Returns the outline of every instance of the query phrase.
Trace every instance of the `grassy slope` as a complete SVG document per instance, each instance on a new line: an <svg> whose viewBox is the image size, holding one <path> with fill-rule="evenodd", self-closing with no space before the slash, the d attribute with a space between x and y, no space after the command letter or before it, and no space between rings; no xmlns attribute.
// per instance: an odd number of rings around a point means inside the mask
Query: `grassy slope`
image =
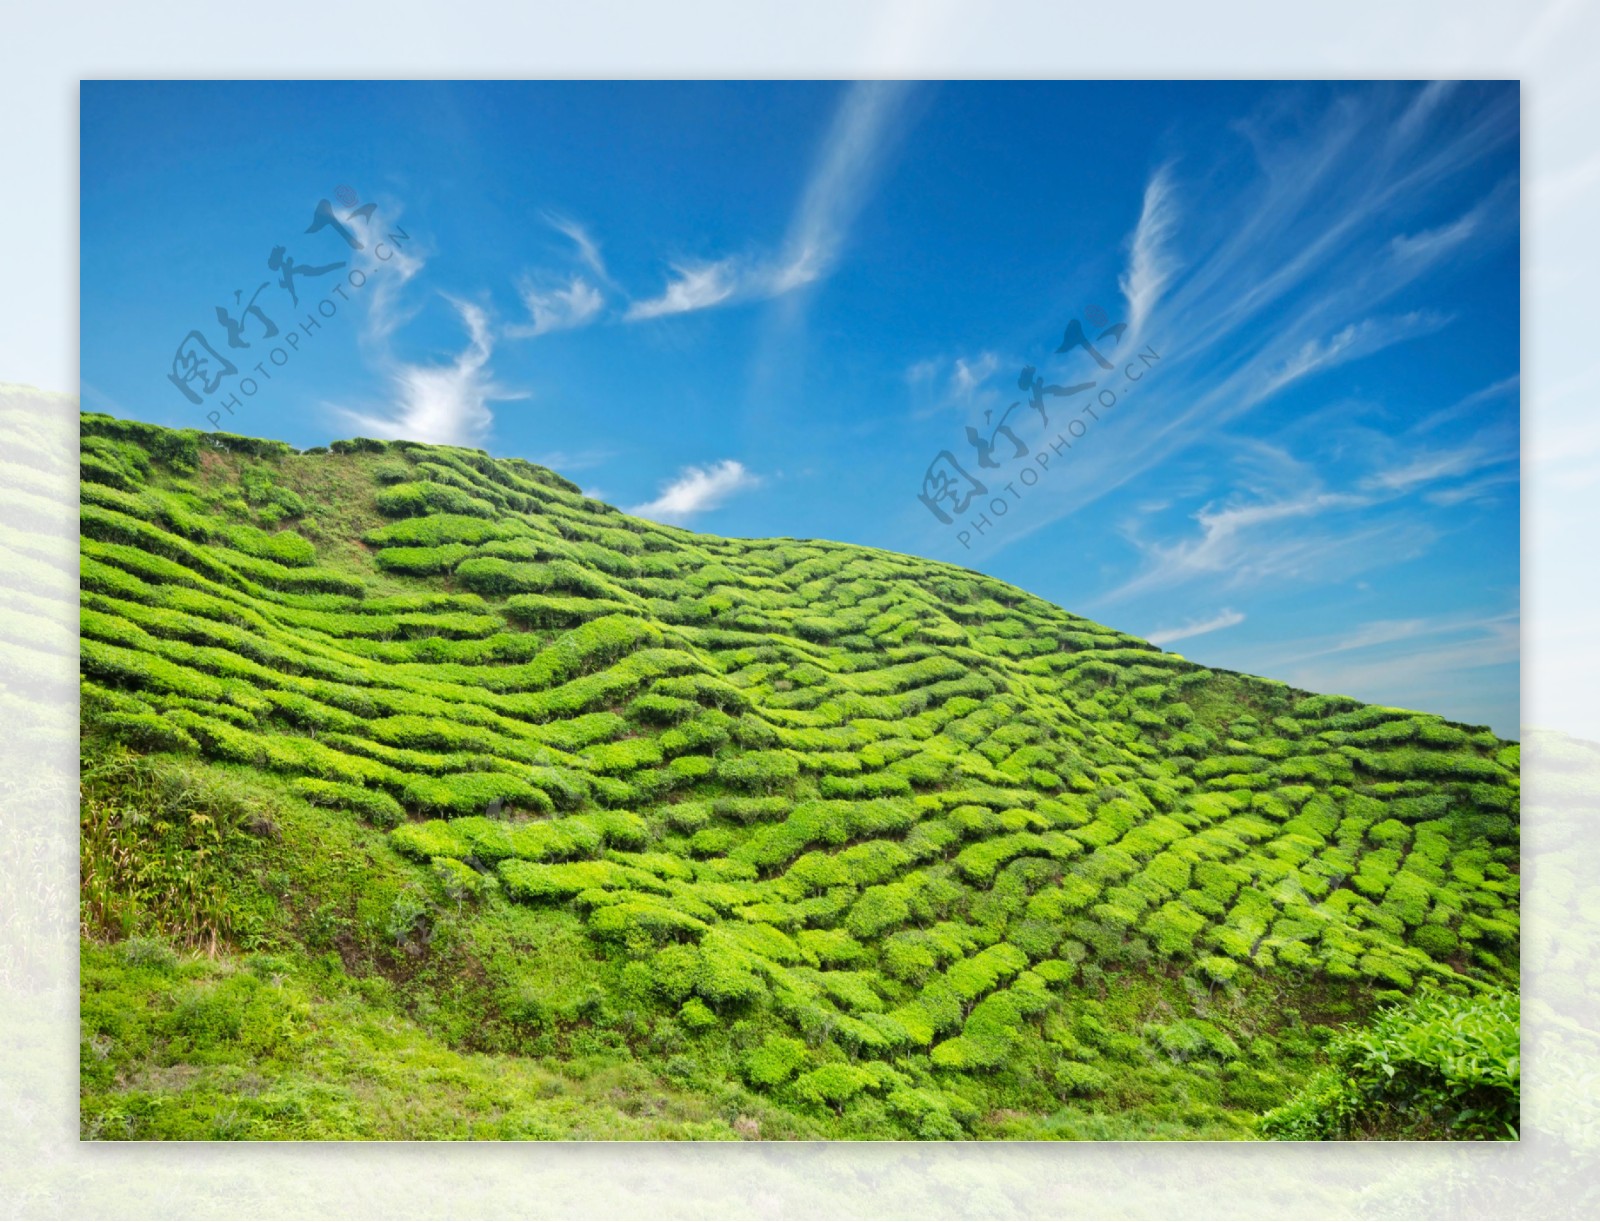
<svg viewBox="0 0 1600 1222"><path fill-rule="evenodd" d="M1315 1075L1332 1034L1427 980L1462 993L1516 981L1517 749L1483 730L1199 667L972 572L908 557L816 541L719 539L630 519L539 467L448 447L348 442L330 454L83 417L83 715L84 1133L102 1136L560 1136L1241 1137Z"/></svg>

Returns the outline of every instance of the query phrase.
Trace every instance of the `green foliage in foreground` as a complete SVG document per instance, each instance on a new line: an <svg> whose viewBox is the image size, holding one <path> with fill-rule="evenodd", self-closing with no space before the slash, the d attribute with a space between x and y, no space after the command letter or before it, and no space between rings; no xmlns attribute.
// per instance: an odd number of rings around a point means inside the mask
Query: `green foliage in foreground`
<svg viewBox="0 0 1600 1222"><path fill-rule="evenodd" d="M573 1057L558 1071L525 1056L457 1051L394 1012L394 1001L382 978L351 980L336 958L308 963L268 953L216 959L178 954L162 941L133 939L112 947L86 946L81 967L83 1022L88 1033L81 1047L81 1132L85 1138L151 1140L531 1139L730 1140L759 1133L759 1121L658 1077L636 1063Z"/></svg>
<svg viewBox="0 0 1600 1222"><path fill-rule="evenodd" d="M1495 989L1470 999L1425 992L1384 1011L1371 1026L1344 1032L1329 1049L1329 1065L1288 1103L1263 1118L1262 1130L1265 1136L1286 1139L1368 1138L1412 1139L1445 1136L1456 1138L1516 1138L1520 1121L1520 1007L1516 995Z"/></svg>
<svg viewBox="0 0 1600 1222"><path fill-rule="evenodd" d="M541 1088L621 1074L621 1112L651 1123L571 1124L545 1114L525 1135L671 1135L668 1113L727 1135L887 1137L1246 1137L1315 1077L1330 1039L1365 1022L1376 1003L1432 986L1441 997L1515 988L1518 956L1518 749L1482 729L1199 667L968 570L815 541L716 539L628 518L539 468L458 448L359 440L320 453L85 416L81 613L84 724L82 908L87 967L119 978L85 1035L113 1072L85 1083L85 1118L146 1090L161 1100L100 1135L216 1136L213 1113L233 1080L306 1085L297 1113L251 1115L247 1135L465 1135L450 1107L508 1137L475 1069L413 1075L418 1119L343 1120L330 1092L346 1071L302 1045L253 1046L252 964L268 954L283 1007L311 1006L317 1036L370 1044L370 1024ZM226 999L228 1037L203 1048L165 1018L199 988ZM155 973L98 948L156 938L180 968ZM1424 1135L1501 1135L1457 1109Z"/></svg>

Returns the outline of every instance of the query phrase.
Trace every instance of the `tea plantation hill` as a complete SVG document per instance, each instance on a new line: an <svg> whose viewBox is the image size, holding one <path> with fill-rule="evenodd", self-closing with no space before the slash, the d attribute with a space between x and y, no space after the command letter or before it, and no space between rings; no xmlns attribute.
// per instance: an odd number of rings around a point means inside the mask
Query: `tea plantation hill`
<svg viewBox="0 0 1600 1222"><path fill-rule="evenodd" d="M1425 991L1432 1007L1514 999L1518 959L1518 748L1483 729L1196 665L977 573L908 556L813 540L716 538L628 517L539 466L460 448L358 439L315 449L82 416L82 585L84 1134L96 1136L474 1136L1249 1137L1326 1063L1328 1042L1387 1002Z"/></svg>

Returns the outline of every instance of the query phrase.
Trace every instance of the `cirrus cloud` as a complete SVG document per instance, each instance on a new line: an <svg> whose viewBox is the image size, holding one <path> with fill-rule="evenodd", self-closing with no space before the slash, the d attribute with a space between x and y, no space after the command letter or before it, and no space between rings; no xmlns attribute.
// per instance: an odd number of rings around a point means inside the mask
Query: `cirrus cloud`
<svg viewBox="0 0 1600 1222"><path fill-rule="evenodd" d="M519 286L519 292L531 320L527 323L507 326L503 333L509 338L528 338L585 325L599 315L604 305L604 298L598 289L581 275L573 275L565 285L560 287L541 287L532 277L524 277Z"/></svg>
<svg viewBox="0 0 1600 1222"><path fill-rule="evenodd" d="M673 274L661 296L633 303L623 316L628 321L638 321L697 311L723 303L732 297L738 287L732 259L695 265L672 265Z"/></svg>
<svg viewBox="0 0 1600 1222"><path fill-rule="evenodd" d="M1161 646L1235 626L1245 621L1246 617L1243 613L1230 609L1225 609L1214 616L1203 620L1190 620L1178 627L1157 630L1147 635L1146 639L1152 644Z"/></svg>

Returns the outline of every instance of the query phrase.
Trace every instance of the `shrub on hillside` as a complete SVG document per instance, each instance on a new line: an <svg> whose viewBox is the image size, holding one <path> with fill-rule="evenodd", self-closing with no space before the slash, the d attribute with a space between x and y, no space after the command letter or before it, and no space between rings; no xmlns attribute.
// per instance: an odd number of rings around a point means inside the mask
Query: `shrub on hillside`
<svg viewBox="0 0 1600 1222"><path fill-rule="evenodd" d="M799 765L793 755L780 751L756 751L719 761L716 772L717 778L732 787L761 792L770 792L787 787L795 781L799 774Z"/></svg>
<svg viewBox="0 0 1600 1222"><path fill-rule="evenodd" d="M491 503L451 486L424 481L415 481L395 484L380 490L375 499L378 509L387 516L404 517L435 513L457 514L486 518L493 518L497 511Z"/></svg>
<svg viewBox="0 0 1600 1222"><path fill-rule="evenodd" d="M449 572L473 554L471 547L459 542L437 546L407 546L385 547L376 555L377 566L387 572L406 575L425 576Z"/></svg>
<svg viewBox="0 0 1600 1222"><path fill-rule="evenodd" d="M355 812L377 827L392 828L405 818L405 810L393 797L382 791L344 783L297 777L291 784L291 788L314 805L341 807Z"/></svg>
<svg viewBox="0 0 1600 1222"><path fill-rule="evenodd" d="M465 587L488 597L500 597L550 591L604 598L614 595L617 591L580 565L568 560L555 560L548 563L524 563L489 557L479 557L464 562L457 567L456 575Z"/></svg>
<svg viewBox="0 0 1600 1222"><path fill-rule="evenodd" d="M122 741L146 751L192 752L199 750L199 744L193 736L181 727L154 713L146 712L101 712L93 715L92 721L95 726Z"/></svg>
<svg viewBox="0 0 1600 1222"><path fill-rule="evenodd" d="M1342 1033L1328 1048L1330 1065L1289 1102L1263 1116L1260 1130L1271 1138L1298 1140L1363 1137L1398 1139L1446 1136L1486 1139L1517 1139L1520 1120L1520 1010L1517 995L1496 989L1468 999L1425 990L1406 1002L1383 1011L1370 1026Z"/></svg>
<svg viewBox="0 0 1600 1222"><path fill-rule="evenodd" d="M415 777L405 784L404 799L407 805L420 812L436 811L459 815L480 814L494 802L500 802L506 808L549 814L555 806L547 794L516 776L505 773L473 772L437 777Z"/></svg>
<svg viewBox="0 0 1600 1222"><path fill-rule="evenodd" d="M506 615L512 622L535 628L562 628L571 627L601 615L614 613L637 614L634 610L624 603L605 599L554 595L518 594L508 598L505 607Z"/></svg>
<svg viewBox="0 0 1600 1222"><path fill-rule="evenodd" d="M248 525L230 525L219 531L229 546L252 557L270 560L291 567L303 567L311 565L315 559L315 550L311 543L293 531L287 530L270 533Z"/></svg>
<svg viewBox="0 0 1600 1222"><path fill-rule="evenodd" d="M877 772L858 776L844 775L827 775L822 777L819 784L823 796L833 798L865 798L886 797L911 793L911 782L905 777L895 772Z"/></svg>
<svg viewBox="0 0 1600 1222"><path fill-rule="evenodd" d="M746 1055L743 1070L745 1080L755 1087L769 1090L781 1085L794 1077L809 1059L805 1043L789 1037L773 1035L766 1038L760 1047Z"/></svg>
<svg viewBox="0 0 1600 1222"><path fill-rule="evenodd" d="M797 1098L816 1107L828 1107L841 1112L843 1105L864 1091L878 1087L880 1083L879 1075L860 1064L832 1063L802 1075L794 1084L793 1090Z"/></svg>

